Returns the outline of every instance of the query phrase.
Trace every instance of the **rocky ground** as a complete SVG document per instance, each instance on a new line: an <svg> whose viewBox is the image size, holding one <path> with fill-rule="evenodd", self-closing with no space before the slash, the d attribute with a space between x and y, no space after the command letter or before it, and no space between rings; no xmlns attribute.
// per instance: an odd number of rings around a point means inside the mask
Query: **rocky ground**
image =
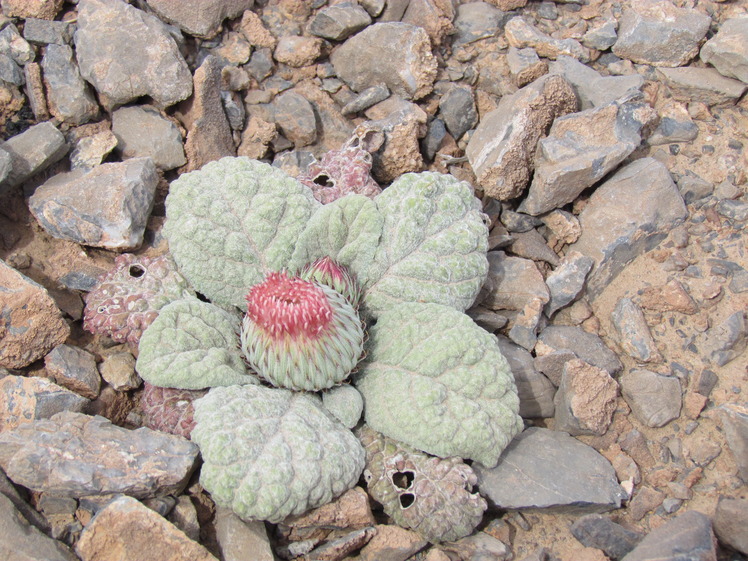
<svg viewBox="0 0 748 561"><path fill-rule="evenodd" d="M0 251L0 524L5 557L29 559L234 559L541 560L745 559L748 554L748 353L748 235L748 149L748 7L741 1L643 0L621 3L605 0L464 2L445 0L203 0L200 11L171 0L3 0L0 21ZM496 334L517 380L526 429L506 451L496 469L472 465L489 509L475 533L454 543L428 544L418 533L393 525L360 486L310 514L278 524L247 523L213 504L194 476L198 448L187 440L143 428L142 383L134 367L137 348L83 331L84 298L121 251L156 257L167 250L161 231L168 182L219 157L241 155L268 161L296 176L329 151L368 131L378 133L371 174L382 188L409 171L445 171L472 184L490 220L489 277L478 302L468 312L479 325Z"/></svg>

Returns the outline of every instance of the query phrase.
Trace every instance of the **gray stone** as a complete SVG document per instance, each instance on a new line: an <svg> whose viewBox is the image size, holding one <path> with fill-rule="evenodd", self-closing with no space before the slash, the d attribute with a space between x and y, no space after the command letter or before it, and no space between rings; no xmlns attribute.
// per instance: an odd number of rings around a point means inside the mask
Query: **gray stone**
<svg viewBox="0 0 748 561"><path fill-rule="evenodd" d="M88 122L97 116L99 108L88 86L81 76L73 55L73 49L67 45L50 44L47 47L41 63L47 95L48 110L59 120L74 125L78 125Z"/></svg>
<svg viewBox="0 0 748 561"><path fill-rule="evenodd" d="M548 418L554 416L554 401L555 387L546 377L535 369L532 355L522 347L514 344L505 337L499 335L498 340L499 348L509 364L517 386L520 402L519 414L524 418Z"/></svg>
<svg viewBox="0 0 748 561"><path fill-rule="evenodd" d="M533 427L525 430L512 441L502 454L496 467L489 469L478 463L473 464L481 493L496 507L502 509L543 508L559 512L585 513L606 511L619 508L625 493L618 483L613 466L599 453L566 433Z"/></svg>
<svg viewBox="0 0 748 561"><path fill-rule="evenodd" d="M641 308L630 298L620 298L611 314L611 320L618 337L618 342L628 355L640 362L662 362L662 357L657 348Z"/></svg>
<svg viewBox="0 0 748 561"><path fill-rule="evenodd" d="M172 523L188 537L195 542L199 541L200 535L200 525L196 508L192 501L191 497L187 495L181 495L166 517L168 521Z"/></svg>
<svg viewBox="0 0 748 561"><path fill-rule="evenodd" d="M533 168L533 161L537 142L547 131L555 118L575 111L577 103L576 95L570 84L560 76L544 76L513 94L502 97L496 109L484 116L471 138L466 148L466 154L478 181L488 196L502 200L512 199L520 195L529 182Z"/></svg>
<svg viewBox="0 0 748 561"><path fill-rule="evenodd" d="M73 35L76 29L76 24L70 22L56 21L34 18L28 18L24 20L23 36L28 42L39 44L49 44L68 45L72 43Z"/></svg>
<svg viewBox="0 0 748 561"><path fill-rule="evenodd" d="M112 249L131 249L139 247L142 243L146 224L152 208L158 179L155 166L150 158L135 158L119 163L103 164L88 172L77 170L55 176L38 188L28 201L32 213L46 231L52 236L91 246Z"/></svg>
<svg viewBox="0 0 748 561"><path fill-rule="evenodd" d="M714 185L698 176L694 175L684 175L678 179L677 184L679 191L687 204L704 198L710 195L714 189Z"/></svg>
<svg viewBox="0 0 748 561"><path fill-rule="evenodd" d="M274 67L272 55L272 51L268 48L260 48L253 53L249 62L245 67L253 78L259 82L261 82L269 76L271 75Z"/></svg>
<svg viewBox="0 0 748 561"><path fill-rule="evenodd" d="M117 147L117 139L111 130L104 130L90 136L86 136L77 141L70 155L71 167L74 171L79 169L87 171L101 164L104 159L109 154Z"/></svg>
<svg viewBox="0 0 748 561"><path fill-rule="evenodd" d="M386 4L387 4L387 0L358 0L359 5L363 7L371 17L376 17L380 15L384 9Z"/></svg>
<svg viewBox="0 0 748 561"><path fill-rule="evenodd" d="M588 48L603 51L607 50L615 44L617 37L617 22L614 20L606 20L605 22L587 31L581 40L582 44Z"/></svg>
<svg viewBox="0 0 748 561"><path fill-rule="evenodd" d="M621 376L620 381L622 394L637 420L650 427L656 428L664 426L671 421L678 418L680 414L682 403L680 383L677 378L664 376L648 370L640 369L634 369Z"/></svg>
<svg viewBox="0 0 748 561"><path fill-rule="evenodd" d="M260 521L245 522L228 509L217 506L214 521L216 536L222 552L223 561L243 561L249 557L254 561L274 561L273 553L267 535L264 523Z"/></svg>
<svg viewBox="0 0 748 561"><path fill-rule="evenodd" d="M718 410L722 427L725 434L728 447L734 456L738 471L739 477L746 483L748 483L748 404L744 403L724 404Z"/></svg>
<svg viewBox="0 0 748 561"><path fill-rule="evenodd" d="M512 253L518 256L536 261L544 261L554 267L558 266L560 261L557 254L548 245L543 235L534 228L526 232L516 233L512 235L512 239L509 248Z"/></svg>
<svg viewBox="0 0 748 561"><path fill-rule="evenodd" d="M442 544L439 550L433 549L429 551L439 551L448 552L446 559L456 559L496 561L512 559L512 554L508 545L504 543L496 537L484 531L480 531L451 543ZM423 560L430 561L427 555Z"/></svg>
<svg viewBox="0 0 748 561"><path fill-rule="evenodd" d="M503 11L488 3L480 1L466 4L462 3L457 7L457 13L454 21L455 33L453 41L454 46L467 44L488 37L494 37L502 31L506 23L514 14Z"/></svg>
<svg viewBox="0 0 748 561"><path fill-rule="evenodd" d="M88 402L87 399L54 383L46 378L9 375L0 380L0 432L15 429L21 425L39 419L47 419L58 413L65 411L81 412Z"/></svg>
<svg viewBox="0 0 748 561"><path fill-rule="evenodd" d="M680 142L689 142L695 139L698 135L698 126L694 123L687 113L678 117L663 115L657 127L650 137L647 139L647 143L652 146Z"/></svg>
<svg viewBox="0 0 748 561"><path fill-rule="evenodd" d="M439 113L448 130L455 140L459 140L465 132L475 127L478 122L478 116L473 97L472 89L468 86L453 86L442 97L439 102Z"/></svg>
<svg viewBox="0 0 748 561"><path fill-rule="evenodd" d="M187 33L198 37L207 38L215 36L218 32L224 19L234 19L253 7L255 0L201 0L199 10L178 0L147 0L147 4L162 20L174 24Z"/></svg>
<svg viewBox="0 0 748 561"><path fill-rule="evenodd" d="M559 15L558 10L554 2L548 1L542 1L538 7L537 14L539 18L543 19L554 20L558 19Z"/></svg>
<svg viewBox="0 0 748 561"><path fill-rule="evenodd" d="M586 278L594 264L594 260L577 252L570 252L565 255L563 262L546 278L546 284L550 293L550 299L545 308L544 313L551 318L555 312L575 301L583 289Z"/></svg>
<svg viewBox="0 0 748 561"><path fill-rule="evenodd" d="M522 310L530 299L537 298L544 302L548 302L549 294L541 273L533 261L517 257L509 256L500 251L493 251L488 253L489 269L488 277L494 282L494 288L482 304L487 307L496 310L506 309L511 310Z"/></svg>
<svg viewBox="0 0 748 561"><path fill-rule="evenodd" d="M11 156L12 167L4 182L0 186L0 193L6 188L19 185L34 175L60 160L67 154L68 148L64 137L51 122L44 122L36 125L0 144L1 148Z"/></svg>
<svg viewBox="0 0 748 561"><path fill-rule="evenodd" d="M0 185L7 178L10 173L12 169L12 159L10 154L4 149L0 148Z"/></svg>
<svg viewBox="0 0 748 561"><path fill-rule="evenodd" d="M591 61L589 49L574 39L557 39L544 33L520 17L514 17L506 23L504 30L505 35L509 44L517 48L533 48L539 56L556 60L558 56L570 56L584 63Z"/></svg>
<svg viewBox="0 0 748 561"><path fill-rule="evenodd" d="M573 359L565 363L560 383L554 399L555 409L555 418L554 429L567 432L572 435L604 435L611 423L617 404L618 385L605 370L589 364L579 359Z"/></svg>
<svg viewBox="0 0 748 561"><path fill-rule="evenodd" d="M661 2L657 0L632 0L626 7L619 21L618 38L612 49L617 56L636 62L655 66L676 67L684 65L698 54L700 41L705 37L711 22L710 18L694 9L679 8L668 2Z"/></svg>
<svg viewBox="0 0 748 561"><path fill-rule="evenodd" d="M282 35L278 41L273 54L274 58L279 62L295 68L299 68L311 65L322 56L322 52L323 40L317 37L292 35Z"/></svg>
<svg viewBox="0 0 748 561"><path fill-rule="evenodd" d="M537 370L545 375L556 387L560 385L565 364L571 360L578 358L572 351L566 350L559 350L536 356L534 360L534 365Z"/></svg>
<svg viewBox="0 0 748 561"><path fill-rule="evenodd" d="M624 267L638 255L652 248L667 235L667 231L682 222L687 214L686 206L666 167L652 158L641 158L622 168L612 177L595 190L579 216L582 232L580 238L568 248L593 258L596 264L588 280L588 294L594 299Z"/></svg>
<svg viewBox="0 0 748 561"><path fill-rule="evenodd" d="M0 493L0 534L3 538L0 542L0 557L12 561L77 561L78 557L62 543L49 537L30 524L8 498Z"/></svg>
<svg viewBox="0 0 748 561"><path fill-rule="evenodd" d="M548 71L548 65L545 61L541 61L534 49L530 48L518 49L512 46L507 53L506 60L510 71L517 85L521 87L533 81Z"/></svg>
<svg viewBox="0 0 748 561"><path fill-rule="evenodd" d="M0 464L11 480L32 490L49 492L59 496L76 497L114 493L122 493L138 498L147 498L171 493L177 494L183 489L196 465L199 450L197 446L184 438L144 428L131 431L114 425L104 417L93 417L79 413L63 412L44 420L36 420L0 434Z"/></svg>
<svg viewBox="0 0 748 561"><path fill-rule="evenodd" d="M353 90L359 92L371 86L383 83L394 93L408 99L420 99L432 91L437 72L437 62L431 51L430 40L425 30L410 24L393 22L373 24L347 40L332 52L330 59L338 76Z"/></svg>
<svg viewBox="0 0 748 561"><path fill-rule="evenodd" d="M475 323L487 331L492 333L506 326L508 322L508 318L506 316L481 306L475 306L464 312L471 317Z"/></svg>
<svg viewBox="0 0 748 561"><path fill-rule="evenodd" d="M736 102L748 88L748 84L734 79L725 77L717 71L710 68L683 67L681 68L658 68L657 73L667 87L675 100L686 102L702 102L710 106Z"/></svg>
<svg viewBox="0 0 748 561"><path fill-rule="evenodd" d="M285 137L293 143L296 149L314 143L318 134L316 116L312 104L302 95L294 91L288 91L275 98L272 105L274 112L274 121Z"/></svg>
<svg viewBox="0 0 748 561"><path fill-rule="evenodd" d="M724 76L736 78L748 84L748 17L743 16L727 19L721 25L717 34L706 42L702 47L700 53L701 60L712 65Z"/></svg>
<svg viewBox="0 0 748 561"><path fill-rule="evenodd" d="M36 56L35 50L20 34L16 26L11 23L3 27L0 31L0 52L9 56L19 65L23 66L33 61Z"/></svg>
<svg viewBox="0 0 748 561"><path fill-rule="evenodd" d="M514 324L509 331L508 335L511 340L529 351L533 350L537 341L537 332L543 318L542 311L547 300L547 298L536 297L529 300L518 314L514 317Z"/></svg>
<svg viewBox="0 0 748 561"><path fill-rule="evenodd" d="M583 190L593 185L614 169L640 145L642 130L656 118L656 113L645 103L623 101L556 118L547 137L539 140L535 163L535 173L527 195L518 210L533 215L539 215L573 202Z"/></svg>
<svg viewBox="0 0 748 561"><path fill-rule="evenodd" d="M542 220L536 217L530 216L526 214L516 212L508 208L503 208L500 218L501 222L506 228L508 232L515 233L522 233L531 231L535 228L543 224Z"/></svg>
<svg viewBox="0 0 748 561"><path fill-rule="evenodd" d="M603 551L605 555L614 561L619 561L627 554L634 549L643 538L643 535L629 530L600 514L588 514L577 519L572 525L570 529L575 538L586 547L599 549Z"/></svg>
<svg viewBox="0 0 748 561"><path fill-rule="evenodd" d="M171 560L218 561L203 546L192 540L160 515L133 498L128 496L121 496L108 503L103 509L99 510L83 531L76 545L76 552L83 561L114 561L125 559L144 561Z"/></svg>
<svg viewBox="0 0 748 561"><path fill-rule="evenodd" d="M719 324L710 328L697 339L697 346L701 351L703 358L710 362L719 366L723 366L738 357L748 346L748 326L744 312L740 311L734 313Z"/></svg>
<svg viewBox="0 0 748 561"><path fill-rule="evenodd" d="M190 71L173 38L162 22L155 17L118 0L81 0L78 4L78 29L75 34L76 55L82 76L93 85L100 95L100 99L108 109L121 105L143 96L150 96L158 106L167 107L190 96L192 92L192 79ZM197 13L203 10L190 10Z"/></svg>
<svg viewBox="0 0 748 561"><path fill-rule="evenodd" d="M714 561L716 557L715 543L710 520L707 516L697 511L687 511L653 530L642 540L636 548L624 557L622 561Z"/></svg>
<svg viewBox="0 0 748 561"><path fill-rule="evenodd" d="M340 112L344 115L350 116L365 110L386 99L390 96L389 90L385 84L380 84L367 88L345 105Z"/></svg>
<svg viewBox="0 0 748 561"><path fill-rule="evenodd" d="M336 41L341 41L371 24L371 18L366 10L354 3L348 2L338 4L324 8L317 13L311 20L308 27L310 33L317 36Z"/></svg>
<svg viewBox="0 0 748 561"><path fill-rule="evenodd" d="M579 358L588 363L604 370L612 376L624 367L615 353L608 348L599 336L587 332L576 326L551 325L547 327L541 332L538 340L555 351L570 351Z"/></svg>
<svg viewBox="0 0 748 561"><path fill-rule="evenodd" d="M9 480L2 469L0 469L0 494L7 498L23 516L27 521L47 535L49 535L51 528L49 523L42 514L26 502L19 492L15 485ZM0 512L9 510L0 506Z"/></svg>
<svg viewBox="0 0 748 561"><path fill-rule="evenodd" d="M0 82L3 82L17 86L22 86L25 82L24 74L19 66L9 55L0 52Z"/></svg>
<svg viewBox="0 0 748 561"><path fill-rule="evenodd" d="M748 555L748 532L745 531L748 526L748 499L720 497L713 520L713 524L714 530L720 542L744 554Z"/></svg>
<svg viewBox="0 0 748 561"><path fill-rule="evenodd" d="M94 355L80 348L64 344L56 347L45 357L45 369L55 380L60 385L89 399L95 399L99 394L101 383L101 379L98 372Z"/></svg>
<svg viewBox="0 0 748 561"><path fill-rule="evenodd" d="M150 157L158 169L169 170L185 165L186 161L181 135L176 125L171 121L163 117L156 109L146 106L132 106L120 108L112 113L112 131L117 139L117 147L124 158Z"/></svg>
<svg viewBox="0 0 748 561"><path fill-rule="evenodd" d="M715 210L723 216L741 222L748 220L748 202L738 200L722 199L715 206Z"/></svg>
<svg viewBox="0 0 748 561"><path fill-rule="evenodd" d="M574 87L582 110L607 105L625 96L632 96L639 92L644 84L644 77L638 74L623 76L603 76L588 66L571 57L561 56L550 65L549 71L553 74L561 75Z"/></svg>

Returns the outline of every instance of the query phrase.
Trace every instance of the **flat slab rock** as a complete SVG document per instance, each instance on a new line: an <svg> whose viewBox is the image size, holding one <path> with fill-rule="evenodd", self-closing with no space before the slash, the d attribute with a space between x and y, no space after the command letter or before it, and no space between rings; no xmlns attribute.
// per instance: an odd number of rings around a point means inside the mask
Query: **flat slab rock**
<svg viewBox="0 0 748 561"><path fill-rule="evenodd" d="M76 551L82 561L119 561L125 559L143 561L216 561L215 557L201 545L187 537L187 535L160 515L130 496L122 496L112 501L96 514L81 534L80 538L76 545Z"/></svg>
<svg viewBox="0 0 748 561"><path fill-rule="evenodd" d="M696 511L687 511L663 524L648 534L639 544L636 548L625 556L622 561L712 561L716 559L716 541L713 534L711 520L705 515Z"/></svg>
<svg viewBox="0 0 748 561"><path fill-rule="evenodd" d="M196 465L198 450L196 445L183 438L143 428L132 431L114 425L105 418L63 411L45 420L39 420L24 424L15 429L0 433L0 465L12 481L35 491L47 492L66 497L78 497L114 493L122 493L141 499L182 491Z"/></svg>
<svg viewBox="0 0 748 561"><path fill-rule="evenodd" d="M566 433L537 427L527 429L514 439L503 453L496 468L489 469L478 463L473 464L481 494L485 496L497 507L502 509L551 508L558 512L600 512L619 508L626 494L618 483L613 465L595 450Z"/></svg>

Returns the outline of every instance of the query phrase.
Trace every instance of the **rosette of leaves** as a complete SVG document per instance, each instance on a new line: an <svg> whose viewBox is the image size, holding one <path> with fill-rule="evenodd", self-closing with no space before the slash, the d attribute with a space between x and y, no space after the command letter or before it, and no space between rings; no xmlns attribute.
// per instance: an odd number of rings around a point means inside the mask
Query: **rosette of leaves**
<svg viewBox="0 0 748 561"><path fill-rule="evenodd" d="M444 459L426 455L381 434L364 425L357 433L366 451L366 463L364 474L370 496L382 505L385 512L399 525L416 531L430 542L453 541L469 535L481 521L488 504L477 492L472 492L473 486L477 484L477 478L472 469L459 458L451 457Z"/></svg>
<svg viewBox="0 0 748 561"><path fill-rule="evenodd" d="M186 280L178 271L175 263L170 255L154 257L143 257L130 254L122 254L116 258L113 267L100 278L97 285L87 294L83 322L84 328L88 331L109 336L116 342L137 345L143 332L156 318L160 309L171 301L193 295Z"/></svg>
<svg viewBox="0 0 748 561"><path fill-rule="evenodd" d="M204 462L199 480L218 505L230 508L244 520L257 519L278 523L290 515L299 514L329 502L356 484L364 467L365 453L359 440L324 409L317 398L287 390L248 385L214 388L204 397L194 402L196 425L192 432L192 440L199 445Z"/></svg>
<svg viewBox="0 0 748 561"><path fill-rule="evenodd" d="M139 404L140 409L143 415L143 426L156 430L189 438L194 425L194 410L193 401L204 396L207 392L203 390L184 390L160 387L144 382Z"/></svg>
<svg viewBox="0 0 748 561"><path fill-rule="evenodd" d="M162 387L194 390L212 387L239 384L258 384L259 380L248 369L239 350L240 317L211 304L193 298L173 302L161 309L159 315L141 337L136 367L141 377L150 384Z"/></svg>
<svg viewBox="0 0 748 561"><path fill-rule="evenodd" d="M501 453L514 436L522 430L524 424L518 414L519 400L510 367L500 351L495 337L479 327L465 314L439 304L403 303L380 315L376 323L369 330L369 338L365 350L367 356L354 375L354 383L365 399L365 422L375 430L424 452L444 458L454 456L476 460L489 467L495 466Z"/></svg>

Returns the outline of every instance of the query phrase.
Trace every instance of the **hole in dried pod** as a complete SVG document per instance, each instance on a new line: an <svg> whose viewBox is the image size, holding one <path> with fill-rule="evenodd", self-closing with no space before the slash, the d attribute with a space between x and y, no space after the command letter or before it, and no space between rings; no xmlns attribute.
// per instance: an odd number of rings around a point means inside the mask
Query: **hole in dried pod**
<svg viewBox="0 0 748 561"><path fill-rule="evenodd" d="M138 264L130 265L128 272L131 277L135 278L139 278L143 276L146 272L145 268Z"/></svg>
<svg viewBox="0 0 748 561"><path fill-rule="evenodd" d="M332 187L335 185L334 181L326 174L322 173L313 178L313 182L318 185L328 187Z"/></svg>
<svg viewBox="0 0 748 561"><path fill-rule="evenodd" d="M403 472L397 472L392 475L392 481L394 485L402 489L409 489L412 485L414 478L414 473L411 471L405 471Z"/></svg>
<svg viewBox="0 0 748 561"><path fill-rule="evenodd" d="M399 501L402 508L406 509L412 505L415 501L415 496L411 493L404 493L399 496Z"/></svg>

